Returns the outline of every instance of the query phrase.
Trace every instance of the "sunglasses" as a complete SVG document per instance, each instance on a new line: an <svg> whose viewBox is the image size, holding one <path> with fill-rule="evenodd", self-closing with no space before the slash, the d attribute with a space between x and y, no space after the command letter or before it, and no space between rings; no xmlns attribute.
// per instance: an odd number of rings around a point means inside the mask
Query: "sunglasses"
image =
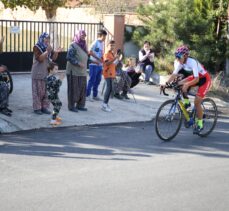
<svg viewBox="0 0 229 211"><path fill-rule="evenodd" d="M182 59L184 55L183 54L180 54L176 55L176 58L180 60L181 59Z"/></svg>

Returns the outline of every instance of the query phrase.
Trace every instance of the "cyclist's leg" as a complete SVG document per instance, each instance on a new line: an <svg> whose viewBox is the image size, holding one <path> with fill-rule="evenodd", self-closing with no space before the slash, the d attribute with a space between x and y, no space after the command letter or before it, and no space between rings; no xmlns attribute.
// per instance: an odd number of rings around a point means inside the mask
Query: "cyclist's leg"
<svg viewBox="0 0 229 211"><path fill-rule="evenodd" d="M209 75L207 74L205 83L199 86L199 88L196 95L194 103L196 108L197 116L198 120L197 121L197 132L200 132L203 128L203 109L201 104L203 99L207 93L209 89L211 84L211 80Z"/></svg>
<svg viewBox="0 0 229 211"><path fill-rule="evenodd" d="M184 99L183 102L186 109L190 107L191 105L189 98L187 93L182 93ZM179 84L183 84L194 79L194 77L192 74L191 76L187 77L180 81L179 80Z"/></svg>

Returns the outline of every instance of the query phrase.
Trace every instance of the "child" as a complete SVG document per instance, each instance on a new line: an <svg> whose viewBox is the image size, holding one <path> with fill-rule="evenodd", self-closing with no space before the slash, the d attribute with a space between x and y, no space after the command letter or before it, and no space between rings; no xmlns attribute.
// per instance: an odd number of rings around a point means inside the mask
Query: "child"
<svg viewBox="0 0 229 211"><path fill-rule="evenodd" d="M115 68L117 63L118 63L119 54L114 55L115 43L114 39L108 42L108 50L104 55L104 66L103 73L106 83L106 88L104 96L104 101L102 105L102 110L107 112L111 112L111 108L108 105L109 99L111 94L113 90L113 83L114 79L116 76L116 72Z"/></svg>
<svg viewBox="0 0 229 211"><path fill-rule="evenodd" d="M97 101L101 99L98 96L98 88L101 81L102 75L102 57L104 53L104 42L106 38L107 34L106 30L100 29L97 34L98 35L98 39L92 43L91 47L90 48L90 55L89 74L89 79L88 83L86 96L88 97L90 101L92 101L96 100ZM91 92L93 89L93 96L94 97L90 98Z"/></svg>
<svg viewBox="0 0 229 211"><path fill-rule="evenodd" d="M62 83L63 78L64 80L64 75L62 74L59 79L58 77L57 79L56 75L58 71L58 65L54 63L50 63L47 69L49 74L46 79L46 86L48 93L48 98L52 104L53 105L53 109L52 118L50 124L53 125L57 125L61 124L61 118L59 117L58 116L62 104L58 96L59 89Z"/></svg>

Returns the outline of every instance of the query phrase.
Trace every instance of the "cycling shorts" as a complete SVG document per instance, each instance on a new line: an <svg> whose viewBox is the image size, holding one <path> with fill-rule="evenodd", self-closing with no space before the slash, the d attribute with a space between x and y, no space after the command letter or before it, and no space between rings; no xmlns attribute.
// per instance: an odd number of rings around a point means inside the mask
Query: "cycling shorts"
<svg viewBox="0 0 229 211"><path fill-rule="evenodd" d="M196 96L198 96L202 98L204 98L206 95L211 85L211 78L209 74L210 73L206 73L205 75L200 77L199 80L200 81L196 84L192 86L199 86L198 90L197 91ZM192 81L194 78L193 74L192 76L187 77L188 82L189 81Z"/></svg>

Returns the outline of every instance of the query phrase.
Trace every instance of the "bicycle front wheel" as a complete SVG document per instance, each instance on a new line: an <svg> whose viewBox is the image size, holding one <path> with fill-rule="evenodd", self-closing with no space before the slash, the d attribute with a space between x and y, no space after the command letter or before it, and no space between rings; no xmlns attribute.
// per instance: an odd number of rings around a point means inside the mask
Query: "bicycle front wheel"
<svg viewBox="0 0 229 211"><path fill-rule="evenodd" d="M168 100L162 104L158 110L157 115L156 113L155 123L156 135L157 133L158 137L164 141L169 141L173 139L178 133L181 127L182 119L182 113L180 107L178 106L177 105L174 100Z"/></svg>
<svg viewBox="0 0 229 211"><path fill-rule="evenodd" d="M198 134L199 136L204 137L208 136L213 130L215 128L217 121L218 116L218 112L217 107L215 103L212 99L208 98L206 98L202 100L203 115L204 129L202 130L200 134Z"/></svg>

